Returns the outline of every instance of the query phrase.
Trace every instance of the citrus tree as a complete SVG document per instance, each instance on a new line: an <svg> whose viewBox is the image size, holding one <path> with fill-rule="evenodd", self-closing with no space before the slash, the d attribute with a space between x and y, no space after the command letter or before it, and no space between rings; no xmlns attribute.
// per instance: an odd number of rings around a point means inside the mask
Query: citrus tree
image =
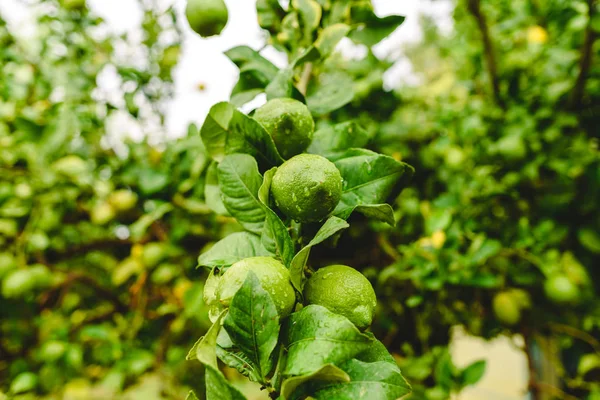
<svg viewBox="0 0 600 400"><path fill-rule="evenodd" d="M312 247L336 244L350 224L346 221L354 214L395 226L394 212L388 201L393 201L413 173L412 167L389 156L366 149L370 134L351 118L331 124L327 116L349 104L354 98L352 75L338 67L332 53L344 37L364 46L373 46L393 32L405 19L400 16L376 17L370 1L326 2L306 0L292 1L286 9L276 1L257 1L258 24L269 33L268 43L288 56L288 66L279 69L250 46L238 46L224 53L240 68L240 76L229 101L214 104L199 132L212 164L207 168L204 198L214 213L232 216L244 230L228 235L200 255L197 263L211 272L204 286L204 297L213 325L189 352L188 359L197 360L205 366L206 399L245 398L219 370L218 360L261 385L272 399L333 398L397 399L411 392L392 355L368 329L372 322L378 299L368 279L349 265L333 265L316 270L311 254ZM188 0L186 14L191 27L202 36L218 34L227 16L219 1ZM247 115L238 109L259 95L266 95L267 103ZM193 391L188 398L197 398Z"/></svg>

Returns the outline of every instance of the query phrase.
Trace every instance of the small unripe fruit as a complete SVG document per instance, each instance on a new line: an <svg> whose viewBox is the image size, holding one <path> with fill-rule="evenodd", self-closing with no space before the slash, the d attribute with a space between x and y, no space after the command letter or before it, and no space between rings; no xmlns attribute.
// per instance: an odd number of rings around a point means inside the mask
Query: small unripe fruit
<svg viewBox="0 0 600 400"><path fill-rule="evenodd" d="M224 1L222 0L188 0L185 12L189 24L192 29L202 37L208 37L220 34L220 33L227 23L228 19L228 11Z"/></svg>
<svg viewBox="0 0 600 400"><path fill-rule="evenodd" d="M519 304L519 299L508 292L503 292L496 294L493 300L493 310L498 321L505 325L512 326L517 324L521 318L521 308Z"/></svg>

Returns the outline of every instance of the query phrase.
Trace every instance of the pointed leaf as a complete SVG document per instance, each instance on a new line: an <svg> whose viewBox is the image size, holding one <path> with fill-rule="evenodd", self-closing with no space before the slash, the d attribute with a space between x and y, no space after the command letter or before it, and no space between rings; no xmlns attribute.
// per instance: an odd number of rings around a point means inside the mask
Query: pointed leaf
<svg viewBox="0 0 600 400"><path fill-rule="evenodd" d="M207 251L199 256L198 261L198 266L215 267L229 266L236 262L246 258L258 256L272 256L273 254L266 250L262 244L259 236L246 232L236 232L225 237L215 244Z"/></svg>
<svg viewBox="0 0 600 400"><path fill-rule="evenodd" d="M297 397L294 392L302 385L313 380L321 382L349 382L350 378L348 374L333 364L326 364L315 372L306 374L299 376L295 376L288 378L282 383L281 394L284 399L292 400Z"/></svg>
<svg viewBox="0 0 600 400"><path fill-rule="evenodd" d="M218 345L216 349L218 358L224 363L228 366L237 370L238 372L247 377L252 381L258 382L261 379L251 361L245 354L240 351L231 351L222 347Z"/></svg>
<svg viewBox="0 0 600 400"><path fill-rule="evenodd" d="M205 200L207 205L211 210L220 215L229 215L229 214L223 203L221 196L221 192L218 181L217 169L218 165L214 160L209 166L206 171L205 192Z"/></svg>
<svg viewBox="0 0 600 400"><path fill-rule="evenodd" d="M353 148L361 148L367 145L369 138L368 132L364 129L355 121L348 121L339 124L322 128L316 131L307 152L315 154L324 155L334 152L344 151Z"/></svg>
<svg viewBox="0 0 600 400"><path fill-rule="evenodd" d="M278 153L272 138L258 122L237 110L232 103L222 102L214 105L209 112L200 131L203 142L209 155L216 161L222 161L227 154L242 153L253 156L261 163L271 166L282 164L283 160Z"/></svg>
<svg viewBox="0 0 600 400"><path fill-rule="evenodd" d="M362 334L346 317L333 313L324 307L316 305L310 305L291 315L287 331L288 353L287 364L283 375L302 375L315 372L327 364L334 364L339 365L349 360L358 354L366 350L372 342L372 338L368 335Z"/></svg>
<svg viewBox="0 0 600 400"><path fill-rule="evenodd" d="M389 35L404 22L405 16L392 15L380 18L374 13L372 8L359 3L351 7L351 18L354 23L360 24L359 28L352 31L349 36L355 43L363 44L369 46L373 46L378 43Z"/></svg>
<svg viewBox="0 0 600 400"><path fill-rule="evenodd" d="M262 231L265 219L265 214L262 205L258 199L258 191L262 183L263 179L258 170L258 167L255 159L249 155L245 154L232 154L225 157L218 167L218 177L224 205L232 216L248 231L258 234Z"/></svg>
<svg viewBox="0 0 600 400"><path fill-rule="evenodd" d="M219 370L213 366L207 365L205 372L206 400L246 400L246 397L237 389L230 384Z"/></svg>
<svg viewBox="0 0 600 400"><path fill-rule="evenodd" d="M278 313L274 302L270 295L262 288L256 275L250 271L245 281L233 298L229 308L229 312L224 322L224 327L235 345L251 360L253 365L257 367L261 379L267 376L272 368L271 354L277 345L280 327Z"/></svg>
<svg viewBox="0 0 600 400"><path fill-rule="evenodd" d="M281 259L288 268L294 255L294 244L290 236L287 228L276 213L269 207L270 188L273 176L278 168L275 167L265 172L263 183L259 190L259 199L263 205L266 215L266 219L261 238L261 242L266 249Z"/></svg>

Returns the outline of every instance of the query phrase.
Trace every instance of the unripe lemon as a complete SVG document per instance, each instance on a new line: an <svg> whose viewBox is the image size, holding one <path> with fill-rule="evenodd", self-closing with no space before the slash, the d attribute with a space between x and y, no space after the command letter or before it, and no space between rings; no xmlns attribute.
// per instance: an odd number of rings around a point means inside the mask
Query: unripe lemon
<svg viewBox="0 0 600 400"><path fill-rule="evenodd" d="M253 118L261 124L271 136L281 156L285 159L292 157L305 151L312 141L314 130L314 121L311 114L306 105L299 101L289 98L278 98L269 101L264 105L256 110Z"/></svg>
<svg viewBox="0 0 600 400"><path fill-rule="evenodd" d="M115 211L113 207L108 202L104 202L95 206L91 211L90 215L92 223L96 225L104 225L106 224L115 218Z"/></svg>
<svg viewBox="0 0 600 400"><path fill-rule="evenodd" d="M241 287L246 279L249 272L252 271L257 277L262 287L271 297L281 318L288 316L292 312L295 302L295 292L291 283L289 271L282 263L271 257L252 257L237 262L230 266L219 279L216 294L219 301L223 306L228 307L231 303L234 296Z"/></svg>
<svg viewBox="0 0 600 400"><path fill-rule="evenodd" d="M304 290L304 296L306 304L314 304L323 306L335 313L345 316L360 329L365 329L372 323L374 311L377 303L376 295L368 279L358 271L348 266L342 265L333 265L319 269L308 281Z"/></svg>
<svg viewBox="0 0 600 400"><path fill-rule="evenodd" d="M342 180L340 172L334 164L322 156L309 154L300 154L288 160L279 167L273 177L271 191L277 207L286 215L300 222L307 222L320 221L334 210L341 198L342 190Z"/></svg>
<svg viewBox="0 0 600 400"><path fill-rule="evenodd" d="M579 298L579 290L577 287L566 275L558 274L547 279L544 284L545 293L548 299L557 304L564 304L575 303Z"/></svg>
<svg viewBox="0 0 600 400"><path fill-rule="evenodd" d="M493 300L493 310L496 317L501 323L510 326L515 325L521 320L521 312L519 303L519 299L508 292L502 292L497 294L496 294Z"/></svg>
<svg viewBox="0 0 600 400"><path fill-rule="evenodd" d="M122 190L117 190L111 193L108 199L108 201L113 208L117 211L127 211L135 207L138 198L136 193L126 189L120 189Z"/></svg>
<svg viewBox="0 0 600 400"><path fill-rule="evenodd" d="M220 34L220 33L227 23L228 19L228 11L224 1L222 0L188 0L185 12L189 24L192 29L202 37L208 37Z"/></svg>

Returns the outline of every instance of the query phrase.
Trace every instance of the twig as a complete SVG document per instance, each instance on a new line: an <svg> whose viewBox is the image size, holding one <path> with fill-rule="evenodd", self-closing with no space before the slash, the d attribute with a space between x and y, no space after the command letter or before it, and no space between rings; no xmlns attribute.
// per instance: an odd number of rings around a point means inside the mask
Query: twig
<svg viewBox="0 0 600 400"><path fill-rule="evenodd" d="M580 107L582 103L581 100L584 95L586 80L587 80L592 63L592 49L595 38L595 34L592 26L592 22L594 15L595 8L594 4L594 0L588 0L589 17L585 32L585 37L581 52L581 57L579 65L579 74L577 77L576 82L572 90L569 103L571 109L576 109Z"/></svg>
<svg viewBox="0 0 600 400"><path fill-rule="evenodd" d="M307 90L309 82L311 77L313 66L313 64L309 62L310 63L306 63L303 70L299 81L297 87L300 92L304 95L306 95Z"/></svg>
<svg viewBox="0 0 600 400"><path fill-rule="evenodd" d="M579 400L578 398L569 394L565 392L559 388L549 384L542 382L533 382L529 384L533 384L539 391L550 393L559 398L565 400Z"/></svg>
<svg viewBox="0 0 600 400"><path fill-rule="evenodd" d="M102 285L91 277L86 275L80 274L72 274L67 278L63 284L69 284L72 282L77 281L82 283L90 287L95 290L97 294L112 303L116 311L123 314L129 311L129 307L124 303L120 300L118 296L110 290Z"/></svg>
<svg viewBox="0 0 600 400"><path fill-rule="evenodd" d="M468 9L475 18L482 36L484 48L484 53L492 87L493 95L496 103L503 108L505 107L504 103L501 98L500 93L498 74L494 48L492 43L486 18L481 11L480 4L480 0L468 0Z"/></svg>
<svg viewBox="0 0 600 400"><path fill-rule="evenodd" d="M531 337L529 332L522 332L523 337L525 342L525 352L527 359L528 368L529 374L529 379L528 386L532 400L538 400L539 398L540 387L537 383L537 372L535 369L533 357L531 353Z"/></svg>
<svg viewBox="0 0 600 400"><path fill-rule="evenodd" d="M573 337L581 340L589 344L593 349L596 353L600 355L600 342L591 335L586 332L582 331L578 329L567 325L551 322L547 325L551 328L550 329L556 332L563 333Z"/></svg>

